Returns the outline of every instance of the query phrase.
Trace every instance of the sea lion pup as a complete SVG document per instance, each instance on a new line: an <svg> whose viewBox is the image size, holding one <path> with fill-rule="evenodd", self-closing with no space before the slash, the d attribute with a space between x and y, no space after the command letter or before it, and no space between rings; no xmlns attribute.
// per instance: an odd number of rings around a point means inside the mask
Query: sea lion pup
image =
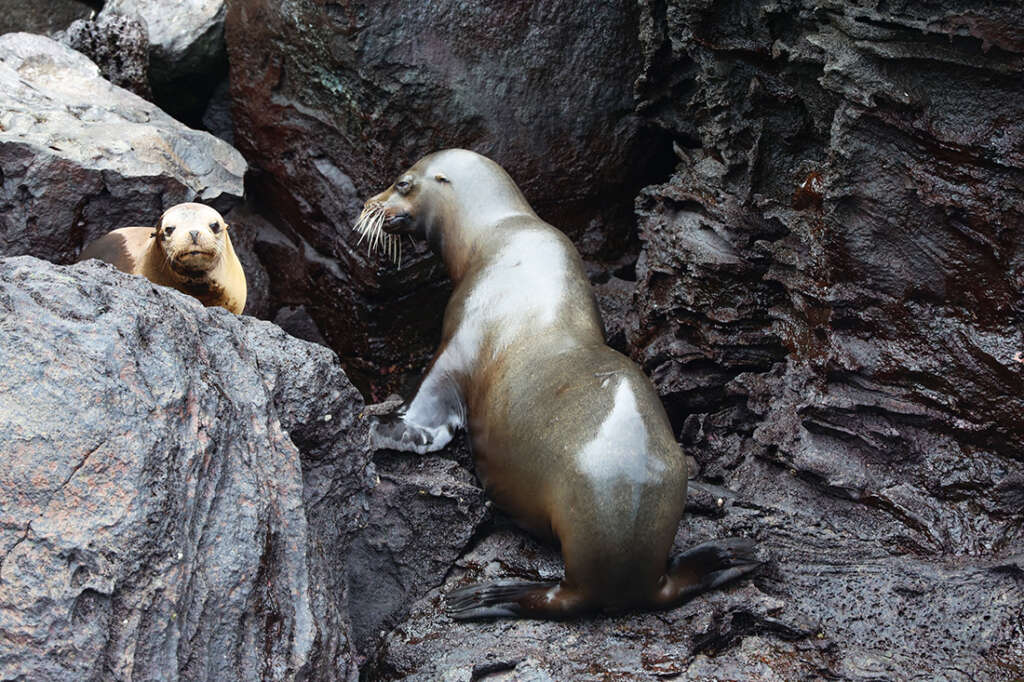
<svg viewBox="0 0 1024 682"><path fill-rule="evenodd" d="M182 203L169 208L161 217L158 227L127 227L116 229L88 245L81 253L79 261L94 258L110 263L124 272L141 275L155 283L171 287L196 298L208 306L219 306L239 315L243 311L248 293L245 276L228 235L228 227L220 214L211 207L196 203Z"/></svg>
<svg viewBox="0 0 1024 682"><path fill-rule="evenodd" d="M420 160L385 191L367 201L356 227L376 244L387 243L384 235L421 235L443 259L455 287L445 312L441 343L416 392L394 415L373 419L370 435L375 446L425 453L445 446L458 428L468 427L477 474L492 499L530 532L559 542L566 567L560 583L479 584L454 591L447 596L447 612L454 618L524 617L567 618L590 612L668 608L747 573L758 565L752 541L736 537L703 544L668 560L684 506L687 480L684 456L653 386L637 365L605 344L601 318L580 258L570 240L535 214L514 182L498 164L476 153L458 149L438 152Z"/></svg>

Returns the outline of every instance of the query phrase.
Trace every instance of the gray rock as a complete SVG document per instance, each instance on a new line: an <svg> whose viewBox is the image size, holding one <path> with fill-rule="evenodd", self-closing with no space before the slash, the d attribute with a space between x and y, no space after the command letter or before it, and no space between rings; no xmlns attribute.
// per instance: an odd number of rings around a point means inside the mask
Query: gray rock
<svg viewBox="0 0 1024 682"><path fill-rule="evenodd" d="M153 99L149 81L149 42L145 26L138 20L128 17L116 15L103 15L94 20L76 20L56 38L90 58L99 68L103 77L115 85L130 91L146 99Z"/></svg>
<svg viewBox="0 0 1024 682"><path fill-rule="evenodd" d="M195 200L210 203L224 212L241 197L246 163L237 151L212 135L185 127L147 101L102 79L97 66L80 53L47 38L26 34L0 35L0 255L29 254L63 263L74 261L83 244L112 229L128 225L153 224L165 208L182 201Z"/></svg>
<svg viewBox="0 0 1024 682"><path fill-rule="evenodd" d="M474 539L480 526L490 515L483 494L471 473L451 459L381 451L375 457L376 484L371 494L367 525L356 540L348 557L350 594L359 595L351 603L353 634L357 646L364 651L372 651L378 644L381 636L407 617L414 602L444 582L454 563ZM464 442L450 448L454 456L460 447L463 462L469 458Z"/></svg>
<svg viewBox="0 0 1024 682"><path fill-rule="evenodd" d="M0 354L5 370L0 379L0 482L6 493L0 517L0 673L4 679L356 680L357 674L348 623L345 575L348 545L364 520L368 487L362 402L327 349L291 338L275 326L200 305L190 297L92 261L65 268L29 257L0 259Z"/></svg>

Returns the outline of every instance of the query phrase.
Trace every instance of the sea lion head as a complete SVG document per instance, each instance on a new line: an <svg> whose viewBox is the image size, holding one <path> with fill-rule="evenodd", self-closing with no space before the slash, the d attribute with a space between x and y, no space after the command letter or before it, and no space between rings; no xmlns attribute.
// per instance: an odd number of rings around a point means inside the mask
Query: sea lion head
<svg viewBox="0 0 1024 682"><path fill-rule="evenodd" d="M171 269L179 275L187 277L199 277L216 267L225 249L227 225L221 215L211 207L196 203L182 203L172 207L163 214L153 236L164 254Z"/></svg>
<svg viewBox="0 0 1024 682"><path fill-rule="evenodd" d="M368 239L370 251L382 250L400 265L400 235L408 235L425 239L433 250L447 259L450 251L458 245L467 245L483 230L505 216L524 213L535 215L515 183L499 165L483 155L465 149L448 149L425 156L398 177L392 185L366 202L355 226L362 239Z"/></svg>

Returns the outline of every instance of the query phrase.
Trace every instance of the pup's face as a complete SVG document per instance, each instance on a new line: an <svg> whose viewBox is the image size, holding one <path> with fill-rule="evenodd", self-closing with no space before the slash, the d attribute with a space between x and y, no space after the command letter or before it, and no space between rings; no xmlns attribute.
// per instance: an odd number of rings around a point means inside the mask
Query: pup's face
<svg viewBox="0 0 1024 682"><path fill-rule="evenodd" d="M194 271L206 271L215 267L224 249L227 225L217 211L205 205L194 203L183 203L172 207L163 214L159 225L154 234L172 267L177 270Z"/></svg>

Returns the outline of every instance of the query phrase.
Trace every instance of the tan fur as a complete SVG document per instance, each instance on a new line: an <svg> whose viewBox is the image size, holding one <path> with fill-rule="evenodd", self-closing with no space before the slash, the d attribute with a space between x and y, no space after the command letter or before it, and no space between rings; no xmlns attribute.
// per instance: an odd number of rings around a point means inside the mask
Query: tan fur
<svg viewBox="0 0 1024 682"><path fill-rule="evenodd" d="M157 284L171 287L195 297L207 306L219 306L239 315L243 311L247 296L247 286L245 276L228 234L227 224L216 210L201 204L183 202L165 211L158 227L127 227L116 229L87 246L79 257L79 262L93 257L110 263L122 271L143 276ZM213 221L221 226L216 234L209 227ZM201 255L189 255L190 250L203 250ZM169 236L165 231L169 225L174 228ZM191 234L194 230L197 234L194 241Z"/></svg>

